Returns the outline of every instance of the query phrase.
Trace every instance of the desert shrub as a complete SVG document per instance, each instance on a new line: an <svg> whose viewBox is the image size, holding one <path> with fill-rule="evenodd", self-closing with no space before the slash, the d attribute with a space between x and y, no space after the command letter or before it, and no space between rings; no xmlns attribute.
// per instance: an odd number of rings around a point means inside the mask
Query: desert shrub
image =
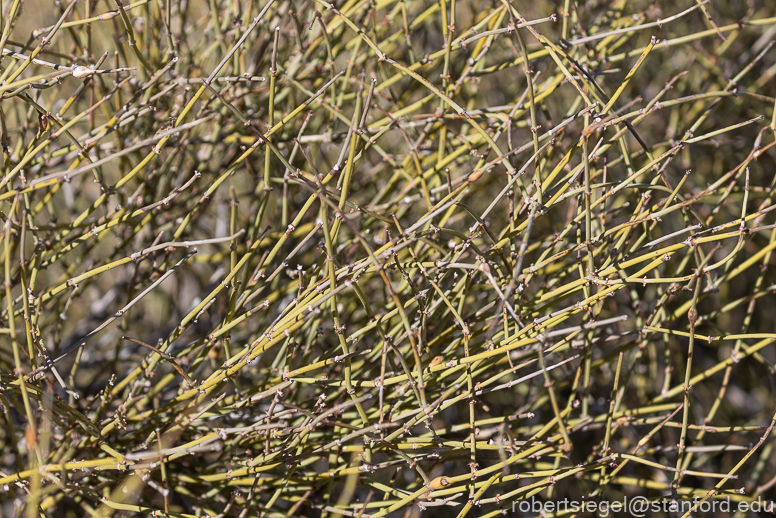
<svg viewBox="0 0 776 518"><path fill-rule="evenodd" d="M2 263L0 346L0 506L6 516L418 516L493 516L524 513L524 504L572 500L603 503L644 496L656 502L689 502L685 515L711 501L752 502L774 495L774 273L774 187L776 6L773 2L523 1L210 0L13 1L2 3L0 85Z"/></svg>

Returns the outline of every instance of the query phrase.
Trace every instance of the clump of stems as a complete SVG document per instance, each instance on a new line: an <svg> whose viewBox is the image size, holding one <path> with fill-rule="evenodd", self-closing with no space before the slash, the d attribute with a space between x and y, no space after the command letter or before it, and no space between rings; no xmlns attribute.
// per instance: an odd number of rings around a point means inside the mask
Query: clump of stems
<svg viewBox="0 0 776 518"><path fill-rule="evenodd" d="M326 517L499 516L525 500L615 500L625 495L694 502L686 517L711 498L750 502L775 494L776 328L773 316L776 185L776 6L772 2L417 0L209 0L69 1L11 0L0 5L0 221L0 262L0 516Z"/></svg>

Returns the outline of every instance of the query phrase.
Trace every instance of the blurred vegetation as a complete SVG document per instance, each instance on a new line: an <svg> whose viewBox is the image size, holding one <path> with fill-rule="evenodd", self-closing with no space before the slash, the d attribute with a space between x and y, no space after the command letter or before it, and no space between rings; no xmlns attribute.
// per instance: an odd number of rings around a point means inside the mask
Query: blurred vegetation
<svg viewBox="0 0 776 518"><path fill-rule="evenodd" d="M0 10L0 146L2 150L0 273L0 515L33 517L132 516L209 517L351 516L501 516L522 501L661 499L753 501L775 495L776 329L774 321L776 86L776 4L770 1L384 0L138 0L4 1Z"/></svg>

